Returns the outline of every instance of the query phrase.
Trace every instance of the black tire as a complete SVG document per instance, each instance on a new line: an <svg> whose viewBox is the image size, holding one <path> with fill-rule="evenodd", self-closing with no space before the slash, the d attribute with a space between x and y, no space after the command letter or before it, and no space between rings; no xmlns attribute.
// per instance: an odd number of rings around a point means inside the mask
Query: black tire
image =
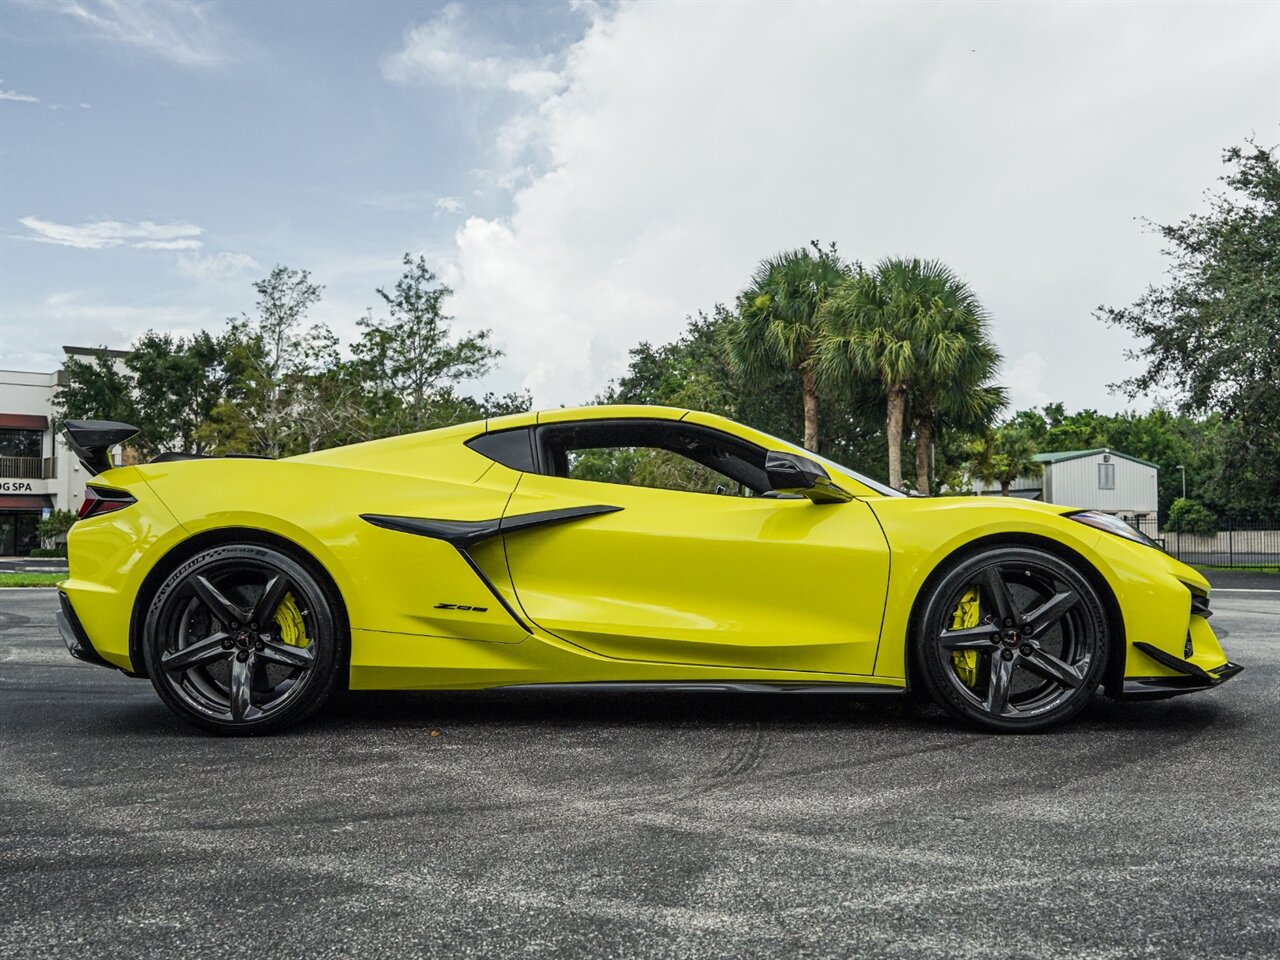
<svg viewBox="0 0 1280 960"><path fill-rule="evenodd" d="M331 695L347 659L347 637L338 599L307 567L282 551L262 544L242 543L211 547L189 558L168 576L154 596L145 616L142 645L147 671L159 696L174 713L193 725L220 735L241 736L268 733L298 723L314 713Z"/></svg>
<svg viewBox="0 0 1280 960"><path fill-rule="evenodd" d="M1068 562L1045 550L1023 547L1001 547L960 558L931 585L913 641L916 667L934 701L955 717L998 732L1032 732L1062 723L1082 710L1093 697L1105 671L1110 649L1108 622L1102 602L1089 580ZM979 610L965 618L961 602L974 596L976 590Z"/></svg>

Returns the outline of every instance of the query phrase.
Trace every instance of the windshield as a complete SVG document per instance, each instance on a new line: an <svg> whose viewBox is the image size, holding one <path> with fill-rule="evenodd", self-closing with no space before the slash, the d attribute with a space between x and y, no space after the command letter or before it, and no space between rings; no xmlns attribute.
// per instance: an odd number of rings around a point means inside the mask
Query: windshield
<svg viewBox="0 0 1280 960"><path fill-rule="evenodd" d="M778 443L801 455L847 475L884 496L893 497L904 497L906 494L866 476L855 470L807 450L788 441L765 434Z"/></svg>

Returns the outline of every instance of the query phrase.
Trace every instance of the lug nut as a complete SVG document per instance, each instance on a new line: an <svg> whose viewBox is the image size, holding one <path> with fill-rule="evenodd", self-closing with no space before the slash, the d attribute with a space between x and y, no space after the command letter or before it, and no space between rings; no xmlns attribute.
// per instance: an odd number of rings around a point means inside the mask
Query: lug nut
<svg viewBox="0 0 1280 960"><path fill-rule="evenodd" d="M1012 627L1014 622L1012 618L1004 618L1004 626L1008 627Z"/></svg>
<svg viewBox="0 0 1280 960"><path fill-rule="evenodd" d="M1003 650L1001 655L1004 660L1008 661L1014 659L1014 654L1012 650L1006 649Z"/></svg>
<svg viewBox="0 0 1280 960"><path fill-rule="evenodd" d="M1024 644L1020 649L1020 651L1023 655L1028 656L1032 654L1034 648L1029 644Z"/></svg>
<svg viewBox="0 0 1280 960"><path fill-rule="evenodd" d="M239 662L246 662L248 658L248 651L241 651L237 653L236 658Z"/></svg>
<svg viewBox="0 0 1280 960"><path fill-rule="evenodd" d="M260 640L255 643L255 650L260 651L264 650L264 646L265 646L263 641Z"/></svg>
<svg viewBox="0 0 1280 960"><path fill-rule="evenodd" d="M231 650L234 646L234 642L230 639L224 639L221 644L222 648L226 650Z"/></svg>
<svg viewBox="0 0 1280 960"><path fill-rule="evenodd" d="M250 629L256 631L258 628L258 624L255 622L251 622L249 626L250 626Z"/></svg>
<svg viewBox="0 0 1280 960"><path fill-rule="evenodd" d="M992 633L990 639L993 644L999 644L1001 641L1001 637L999 633Z"/></svg>

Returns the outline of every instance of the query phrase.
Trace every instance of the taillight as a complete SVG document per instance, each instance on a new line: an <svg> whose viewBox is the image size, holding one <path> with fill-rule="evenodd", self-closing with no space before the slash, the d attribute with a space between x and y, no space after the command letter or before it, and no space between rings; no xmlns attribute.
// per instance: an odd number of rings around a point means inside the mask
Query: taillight
<svg viewBox="0 0 1280 960"><path fill-rule="evenodd" d="M80 506L77 518L82 519L101 515L122 509L136 502L135 498L128 493L121 490L101 487L95 487L90 485L85 488L84 500Z"/></svg>

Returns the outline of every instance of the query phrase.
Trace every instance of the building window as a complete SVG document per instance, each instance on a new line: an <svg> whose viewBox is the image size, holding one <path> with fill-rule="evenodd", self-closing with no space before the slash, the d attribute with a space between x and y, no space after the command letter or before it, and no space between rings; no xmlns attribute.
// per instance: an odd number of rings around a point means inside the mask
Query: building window
<svg viewBox="0 0 1280 960"><path fill-rule="evenodd" d="M16 429L0 429L0 456L7 457L39 458L42 454L43 440L43 431Z"/></svg>
<svg viewBox="0 0 1280 960"><path fill-rule="evenodd" d="M1100 463L1098 466L1098 488L1101 490L1115 490L1115 463Z"/></svg>

